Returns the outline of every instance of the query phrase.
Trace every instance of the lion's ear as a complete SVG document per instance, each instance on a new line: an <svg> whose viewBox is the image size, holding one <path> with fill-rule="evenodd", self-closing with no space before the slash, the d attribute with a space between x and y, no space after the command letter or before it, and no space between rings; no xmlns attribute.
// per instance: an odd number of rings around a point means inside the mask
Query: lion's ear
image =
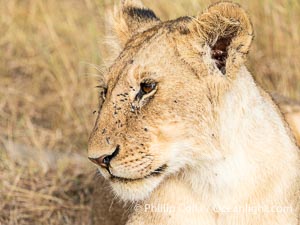
<svg viewBox="0 0 300 225"><path fill-rule="evenodd" d="M245 61L245 57L249 50L253 37L253 28L250 20L247 14L238 4L227 2L221 2L211 6L203 13L197 17L197 31L211 48L211 57L220 71L224 74L228 71L232 71L233 67L239 67Z"/></svg>
<svg viewBox="0 0 300 225"><path fill-rule="evenodd" d="M124 46L129 39L134 35L138 33L142 32L154 26L159 23L160 23L160 19L157 17L153 11L145 7L140 0L122 0L121 6L115 6L114 11L112 12L108 12L108 19L106 24L108 40L108 44L116 50L121 51Z"/></svg>

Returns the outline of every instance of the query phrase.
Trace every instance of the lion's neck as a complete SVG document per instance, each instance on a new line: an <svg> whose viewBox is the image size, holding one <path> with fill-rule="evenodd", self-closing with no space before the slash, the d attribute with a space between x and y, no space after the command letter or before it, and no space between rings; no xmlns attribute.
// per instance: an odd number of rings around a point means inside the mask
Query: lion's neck
<svg viewBox="0 0 300 225"><path fill-rule="evenodd" d="M255 204L264 199L269 194L273 194L278 196L278 191L283 191L287 190L295 179L297 171L298 161L297 148L291 139L279 113L277 109L264 93L257 87L248 71L244 68L233 87L224 98L219 115L218 138L215 155L219 155L218 159L199 162L198 166L194 169L190 169L186 176L189 180L194 190L203 198L211 204L220 207L226 205L233 206L239 202L253 200ZM282 193L279 198L283 198Z"/></svg>

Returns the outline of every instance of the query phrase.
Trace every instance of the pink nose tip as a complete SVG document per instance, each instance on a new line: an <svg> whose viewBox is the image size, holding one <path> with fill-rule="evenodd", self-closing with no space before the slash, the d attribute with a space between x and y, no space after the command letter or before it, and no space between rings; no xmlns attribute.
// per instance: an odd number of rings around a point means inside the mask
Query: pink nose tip
<svg viewBox="0 0 300 225"><path fill-rule="evenodd" d="M90 160L97 165L101 166L103 168L107 169L109 167L110 159L109 155L103 155L97 158L91 158L89 157Z"/></svg>

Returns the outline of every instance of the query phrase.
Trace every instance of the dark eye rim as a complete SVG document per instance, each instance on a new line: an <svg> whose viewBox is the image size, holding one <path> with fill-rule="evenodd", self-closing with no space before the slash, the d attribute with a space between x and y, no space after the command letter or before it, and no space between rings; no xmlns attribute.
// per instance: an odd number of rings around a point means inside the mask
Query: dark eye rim
<svg viewBox="0 0 300 225"><path fill-rule="evenodd" d="M100 93L103 100L105 100L107 92L107 90L108 90L105 86L102 91Z"/></svg>
<svg viewBox="0 0 300 225"><path fill-rule="evenodd" d="M157 82L156 82L152 80L145 80L140 83L140 89L136 96L135 95L135 100L138 101L142 99L143 97L143 96L153 93L157 88Z"/></svg>
<svg viewBox="0 0 300 225"><path fill-rule="evenodd" d="M144 94L142 95L148 94L155 90L157 86L157 82L153 81L143 81L145 82L141 82L140 85L140 91Z"/></svg>
<svg viewBox="0 0 300 225"><path fill-rule="evenodd" d="M101 97L104 101L107 93L107 89L109 89L105 86L99 85L95 87L97 88L101 91L99 91L99 96L101 96Z"/></svg>

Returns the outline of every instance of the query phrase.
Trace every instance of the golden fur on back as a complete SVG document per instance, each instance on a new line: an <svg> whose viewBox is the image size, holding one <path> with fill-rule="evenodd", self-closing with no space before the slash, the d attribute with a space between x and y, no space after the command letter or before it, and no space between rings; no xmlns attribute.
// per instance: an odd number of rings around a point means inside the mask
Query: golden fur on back
<svg viewBox="0 0 300 225"><path fill-rule="evenodd" d="M248 16L238 4L223 2L212 5L207 10L195 17L183 17L175 20L163 22L150 10L146 8L138 0L123 0L121 8L116 10L113 15L114 36L110 37L117 54L108 71L98 118L89 140L88 156L99 165L99 171L108 182L116 197L133 204L140 204L140 208L132 208L124 214L124 222L129 217L127 224L188 224L223 225L260 224L265 225L284 224L299 225L298 217L299 163L299 151L277 107L269 96L254 81L244 64L253 38L253 28ZM145 211L145 206L156 206L160 204L170 206L173 210L166 212L157 212L155 208ZM196 205L198 208L187 215L182 203L186 206ZM97 201L105 205L107 196L102 190ZM109 163L104 166L102 161L105 155L109 158ZM256 213L249 212L249 207L256 210ZM110 224L108 219L100 224ZM282 212L279 208L289 209ZM105 208L102 213L107 214Z"/></svg>

